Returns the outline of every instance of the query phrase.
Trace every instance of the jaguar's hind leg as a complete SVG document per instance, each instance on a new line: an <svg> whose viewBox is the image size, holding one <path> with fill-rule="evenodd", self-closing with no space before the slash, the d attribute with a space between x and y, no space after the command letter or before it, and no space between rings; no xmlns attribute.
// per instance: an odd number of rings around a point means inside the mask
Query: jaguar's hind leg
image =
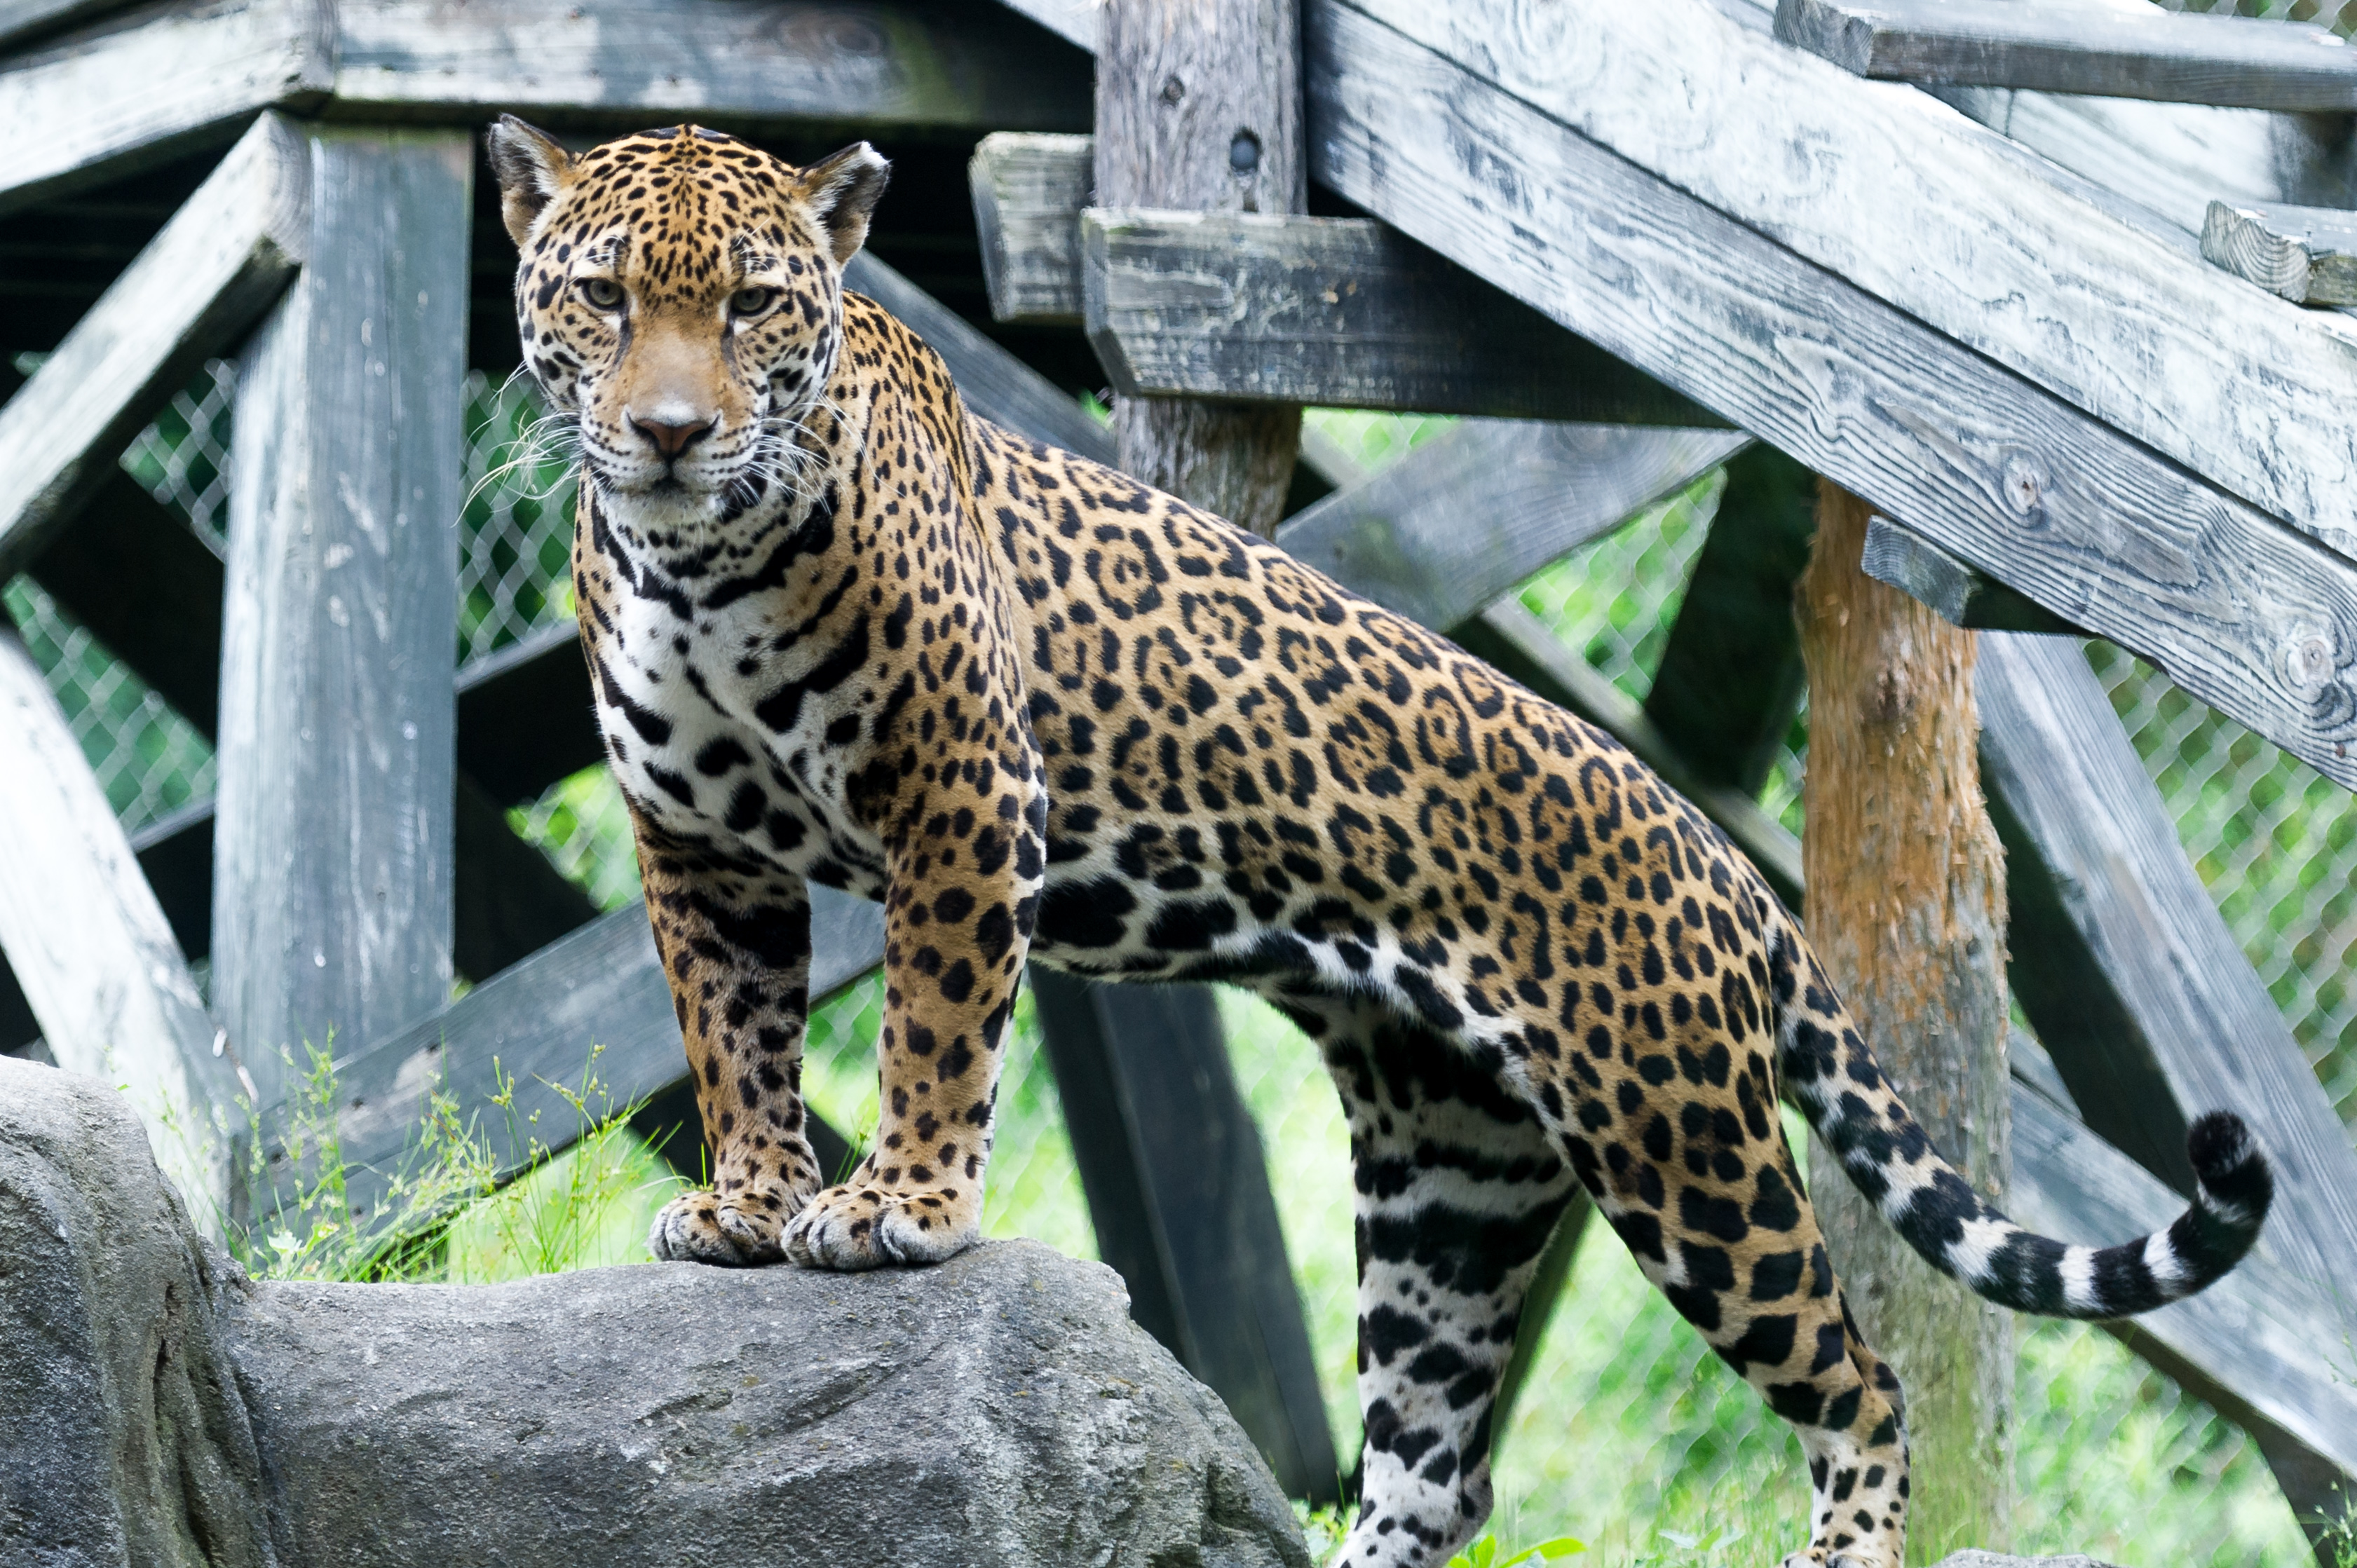
<svg viewBox="0 0 2357 1568"><path fill-rule="evenodd" d="M1359 1389L1365 1429L1359 1520L1338 1563L1354 1568L1441 1563L1477 1530L1490 1509L1491 1413L1533 1273L1576 1180L1530 1112L1460 1048L1365 1000L1286 998L1282 1003L1320 1046L1348 1116L1354 1171L1359 1289Z"/></svg>
<svg viewBox="0 0 2357 1568"><path fill-rule="evenodd" d="M1899 1380L1865 1344L1849 1315L1781 1130L1769 1115L1738 1119L1739 1112L1773 1104L1772 1090L1747 1090L1746 1078L1766 1066L1755 1055L1723 1091L1706 1073L1674 1080L1683 1105L1629 1120L1635 1138L1605 1141L1601 1163L1579 1159L1599 1208L1628 1244L1643 1272L1719 1355L1799 1432L1814 1487L1810 1544L1784 1560L1784 1568L1900 1568L1910 1486Z"/></svg>

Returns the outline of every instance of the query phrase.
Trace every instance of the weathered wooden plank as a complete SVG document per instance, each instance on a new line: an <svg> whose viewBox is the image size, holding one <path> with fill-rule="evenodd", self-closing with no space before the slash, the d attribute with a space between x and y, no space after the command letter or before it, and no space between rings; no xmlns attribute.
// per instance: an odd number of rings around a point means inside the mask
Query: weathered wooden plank
<svg viewBox="0 0 2357 1568"><path fill-rule="evenodd" d="M983 137L969 163L969 182L975 212L983 273L995 319L1003 322L1076 326L1083 320L1079 215L1089 205L1093 179L1093 137L1087 135L1006 132Z"/></svg>
<svg viewBox="0 0 2357 1568"><path fill-rule="evenodd" d="M1861 564L1866 575L1910 595L1954 626L2020 632L2086 635L2083 630L1888 518L1876 517L1869 522Z"/></svg>
<svg viewBox="0 0 2357 1568"><path fill-rule="evenodd" d="M1793 609L1793 587L1807 562L1814 527L1815 478L1770 446L1753 445L1730 459L1716 510L1644 702L1644 714L1700 779L1757 799L1800 704L1805 682Z"/></svg>
<svg viewBox="0 0 2357 1568"><path fill-rule="evenodd" d="M2050 393L1853 286L1389 28L1330 0L1316 0L1308 67L1319 175L1342 195L1484 274L1604 348L1628 358L2072 621L2151 655L2184 685L2343 782L2357 782L2347 745L2357 736L2357 575L2346 560L2278 525ZM1871 92L1910 92L1835 74L1832 80ZM1566 59L1587 59L1586 44L1568 41Z"/></svg>
<svg viewBox="0 0 2357 1568"><path fill-rule="evenodd" d="M577 631L570 619L535 630L507 648L461 665L457 675L457 764L496 800L511 805L537 799L553 783L601 761L606 755Z"/></svg>
<svg viewBox="0 0 2357 1568"><path fill-rule="evenodd" d="M1687 486L1749 444L1749 437L1732 432L1469 420L1413 450L1362 484L1335 493L1297 513L1280 528L1276 541L1288 552L1383 606L1431 628L1447 629L1470 618L1537 570Z"/></svg>
<svg viewBox="0 0 2357 1568"><path fill-rule="evenodd" d="M1005 5L1082 48L1093 54L1101 30L1100 13L1103 0L1005 0Z"/></svg>
<svg viewBox="0 0 2357 1568"><path fill-rule="evenodd" d="M372 1038L440 1006L452 981L453 693L465 331L473 148L464 133L307 129L315 195L306 270L243 356L236 402L220 738L212 987L219 1017L271 1099L283 1049Z"/></svg>
<svg viewBox="0 0 2357 1568"><path fill-rule="evenodd" d="M2203 258L2296 304L2317 306L2357 306L2357 214L2329 209L2250 204L2214 200L2210 203L2201 236Z"/></svg>
<svg viewBox="0 0 2357 1568"><path fill-rule="evenodd" d="M1382 225L1365 220L1261 213L1193 213L1098 209L1081 215L1083 323L1115 389L1125 395L1187 396L1566 421L1716 427L1726 422L1459 267Z"/></svg>
<svg viewBox="0 0 2357 1568"><path fill-rule="evenodd" d="M601 1047L594 1065L616 1111L669 1089L685 1076L678 1021L642 905L604 916L482 983L460 999L338 1062L339 1124L342 1156L356 1173L350 1188L357 1219L366 1222L414 1145L434 1091L452 1096L464 1116L479 1118L503 1174L513 1174L523 1148L512 1148L490 1103L503 1081L512 1082L516 1121L548 1147L563 1149L579 1134L574 1112L555 1086L579 1089L593 1046ZM821 1002L877 966L882 950L880 907L814 887L811 999ZM279 1103L264 1112L265 1187L250 1197L259 1213L269 1211L273 1191L286 1192L295 1172L275 1140L285 1133L286 1110Z"/></svg>
<svg viewBox="0 0 2357 1568"><path fill-rule="evenodd" d="M882 262L863 252L847 264L845 285L874 299L923 338L944 360L968 405L986 419L1039 440L1103 462L1112 462L1114 445L1110 432L1084 411L1079 403Z"/></svg>
<svg viewBox="0 0 2357 1568"><path fill-rule="evenodd" d="M554 124L622 127L649 118L694 119L744 132L816 124L866 128L1082 128L1089 121L1087 77L977 8L833 3L829 0L585 0L561 5L529 0L340 0L333 91L339 114L472 120L500 108L534 114Z"/></svg>
<svg viewBox="0 0 2357 1568"><path fill-rule="evenodd" d="M1775 37L1863 77L1928 83L1974 85L2280 111L2346 111L2357 107L2357 60L2330 29L2309 23L2257 22L2230 14L2199 14L2093 4L2047 7L2000 0L1781 0L1776 11Z"/></svg>
<svg viewBox="0 0 2357 1568"><path fill-rule="evenodd" d="M2341 1337L2330 1327L2335 1309L2313 1283L2261 1250L2201 1294L2142 1316L2104 1325L2123 1344L2256 1437L2294 1510L2314 1539L2341 1517L2350 1486L2357 1485L2357 1397L2341 1359ZM2043 1233L2086 1242L2120 1240L2171 1223L2184 1200L2018 1077L2012 1100L2014 1184L2008 1205L2015 1218ZM2280 1235L2287 1220L2271 1218L2269 1235Z"/></svg>
<svg viewBox="0 0 2357 1568"><path fill-rule="evenodd" d="M1458 644L1542 696L1605 730L1724 829L1731 841L1760 868L1780 897L1797 911L1803 885L1800 843L1762 810L1749 793L1714 784L1698 775L1646 716L1641 706L1558 639L1516 599L1497 603L1450 633Z"/></svg>
<svg viewBox="0 0 2357 1568"><path fill-rule="evenodd" d="M1035 967L1029 980L1102 1253L1129 1284L1135 1318L1224 1399L1289 1496L1336 1501L1340 1474L1256 1126L1235 1085L1212 995L1204 986L1103 985Z"/></svg>
<svg viewBox="0 0 2357 1568"><path fill-rule="evenodd" d="M46 33L62 31L107 13L124 8L128 0L0 0L0 48L20 48L23 40Z"/></svg>
<svg viewBox="0 0 2357 1568"><path fill-rule="evenodd" d="M307 218L307 172L300 139L285 123L269 115L254 125L17 392L0 407L0 577L20 570L90 496L119 471L116 458L124 446L207 357L231 345L284 289L302 260Z"/></svg>
<svg viewBox="0 0 2357 1568"><path fill-rule="evenodd" d="M199 1226L217 1237L227 1212L228 1139L238 1086L226 1059L214 1055L215 1029L109 803L40 671L12 628L0 632L0 944L58 1064L121 1085L142 1116L159 1165L176 1182Z"/></svg>
<svg viewBox="0 0 2357 1568"><path fill-rule="evenodd" d="M1312 0L1313 25L1338 35L1351 8L1433 49L1569 130L2050 392L2344 553L2357 553L2357 426L2313 416L2357 397L2357 321L2294 308L2246 289L2102 207L1934 99L1900 84L1869 82L1735 24L1707 0L1563 5L1531 0ZM1511 154L1476 175L1484 196L1523 209L1529 175ZM1372 52L1351 63L1361 93L1390 88ZM1426 150L1424 161L1461 165L1471 151L1463 136Z"/></svg>
<svg viewBox="0 0 2357 1568"><path fill-rule="evenodd" d="M1981 639L1982 755L1993 807L2011 866L2014 989L2092 1128L2183 1193L2193 1186L2182 1149L2191 1117L2213 1107L2239 1112L2262 1138L2276 1175L2276 1211L2261 1245L2297 1277L2320 1282L2357 1280L2357 1154L2298 1046L2187 860L2164 805L2078 648L2060 639L1991 634ZM2357 1329L2357 1303L2337 1305L2335 1322Z"/></svg>
<svg viewBox="0 0 2357 1568"><path fill-rule="evenodd" d="M319 104L329 86L333 18L328 0L156 0L0 64L0 213L122 175L213 142L228 142L257 111L274 105L303 113Z"/></svg>

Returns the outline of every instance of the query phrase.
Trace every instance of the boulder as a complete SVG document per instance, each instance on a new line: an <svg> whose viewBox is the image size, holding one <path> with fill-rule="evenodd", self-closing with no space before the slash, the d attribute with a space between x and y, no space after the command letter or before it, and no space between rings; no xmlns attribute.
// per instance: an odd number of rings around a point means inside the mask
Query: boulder
<svg viewBox="0 0 2357 1568"><path fill-rule="evenodd" d="M476 1562L522 1568L646 1563L1138 1564L1140 1568L1308 1568L1289 1505L1223 1406L1131 1321L1118 1276L1028 1242L989 1243L933 1269L846 1275L649 1263L490 1286L329 1285L251 1281L190 1231L124 1101L92 1079L0 1060L0 1345L32 1344L34 1355L0 1357L0 1561L50 1565L151 1562L319 1568L438 1568Z"/></svg>

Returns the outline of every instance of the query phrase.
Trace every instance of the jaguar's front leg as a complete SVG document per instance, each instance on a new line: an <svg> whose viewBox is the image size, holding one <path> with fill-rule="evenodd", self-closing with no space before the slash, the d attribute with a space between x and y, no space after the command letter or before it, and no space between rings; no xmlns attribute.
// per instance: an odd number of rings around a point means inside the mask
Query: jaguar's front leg
<svg viewBox="0 0 2357 1568"><path fill-rule="evenodd" d="M948 787L928 790L919 809L900 815L905 830L888 843L885 1015L878 1039L881 1101L876 1144L844 1186L829 1188L798 1214L784 1233L788 1257L813 1266L845 1270L940 1262L978 1240L996 1098L1005 1045L1036 909L1043 865L1044 800L1036 762L1020 756L941 775Z"/></svg>
<svg viewBox="0 0 2357 1568"><path fill-rule="evenodd" d="M641 821L638 834L647 908L677 1010L713 1169L712 1187L682 1194L659 1212L651 1230L650 1249L658 1259L733 1265L761 1264L782 1259L781 1230L823 1185L799 1093L811 949L808 894L799 877L748 870L720 854L653 832Z"/></svg>

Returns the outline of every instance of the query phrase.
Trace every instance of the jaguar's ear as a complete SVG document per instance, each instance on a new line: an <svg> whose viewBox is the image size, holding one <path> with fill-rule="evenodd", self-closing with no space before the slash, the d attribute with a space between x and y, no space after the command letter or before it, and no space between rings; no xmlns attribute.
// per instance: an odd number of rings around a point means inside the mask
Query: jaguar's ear
<svg viewBox="0 0 2357 1568"><path fill-rule="evenodd" d="M832 253L838 265L847 263L866 241L871 214L888 180L889 164L864 140L847 146L801 173L802 195L829 238Z"/></svg>
<svg viewBox="0 0 2357 1568"><path fill-rule="evenodd" d="M487 141L490 160L500 186L503 223L520 249L527 243L535 220L574 175L574 156L547 134L512 114L503 114L489 130Z"/></svg>

